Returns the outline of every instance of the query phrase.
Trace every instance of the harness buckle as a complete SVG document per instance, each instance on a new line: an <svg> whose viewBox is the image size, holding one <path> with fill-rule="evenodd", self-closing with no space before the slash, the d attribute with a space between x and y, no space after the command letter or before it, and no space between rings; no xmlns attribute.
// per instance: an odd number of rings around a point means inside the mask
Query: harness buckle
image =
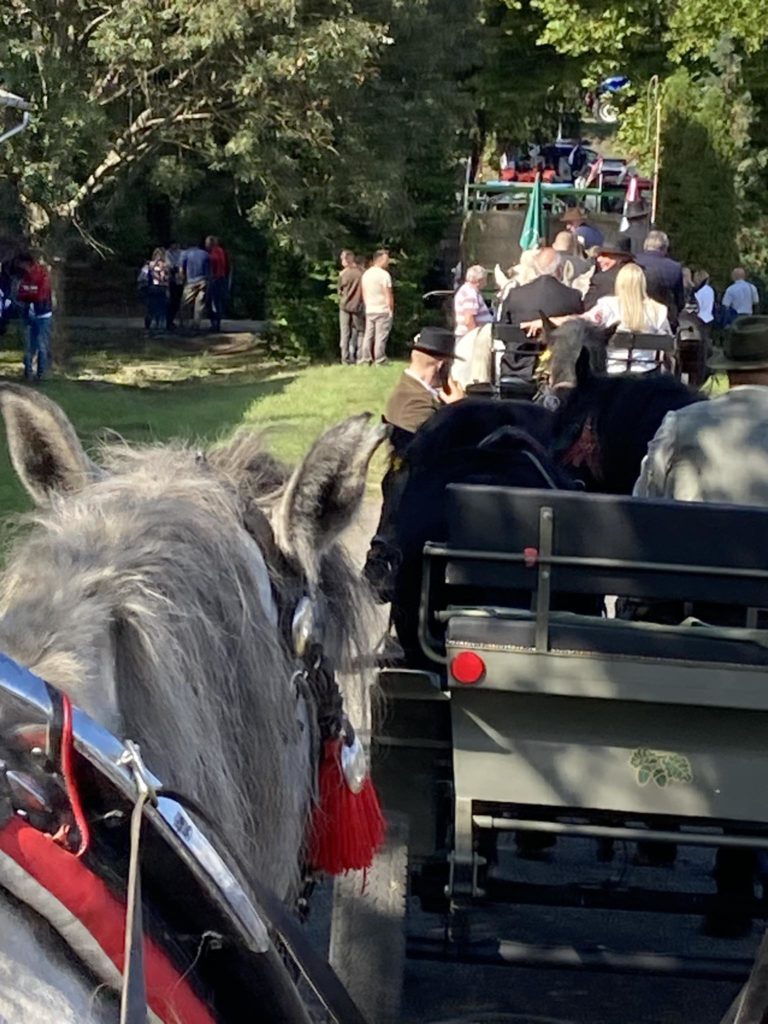
<svg viewBox="0 0 768 1024"><path fill-rule="evenodd" d="M132 772L137 789L137 794L141 802L150 802L153 806L157 806L158 794L149 772L145 765L141 754L139 745L128 739L124 741L125 749L118 760L118 764L129 767Z"/></svg>

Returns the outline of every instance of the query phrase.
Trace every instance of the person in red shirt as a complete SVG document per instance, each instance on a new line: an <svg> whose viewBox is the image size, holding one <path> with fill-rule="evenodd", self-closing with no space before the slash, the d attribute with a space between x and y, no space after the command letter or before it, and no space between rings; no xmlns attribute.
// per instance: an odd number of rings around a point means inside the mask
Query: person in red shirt
<svg viewBox="0 0 768 1024"><path fill-rule="evenodd" d="M205 241L205 247L209 255L209 276L208 303L211 326L214 331L220 331L222 318L226 304L229 280L229 262L228 255L216 236L208 236Z"/></svg>
<svg viewBox="0 0 768 1024"><path fill-rule="evenodd" d="M24 377L28 380L34 379L41 381L50 363L50 343L53 311L51 286L49 274L41 261L25 251L16 260L23 274L18 289L17 300L22 309L25 325L24 356Z"/></svg>

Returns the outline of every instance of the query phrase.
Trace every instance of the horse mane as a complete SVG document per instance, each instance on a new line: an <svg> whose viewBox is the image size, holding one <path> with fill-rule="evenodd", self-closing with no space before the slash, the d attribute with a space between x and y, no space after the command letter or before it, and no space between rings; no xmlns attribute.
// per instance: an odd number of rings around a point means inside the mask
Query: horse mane
<svg viewBox="0 0 768 1024"><path fill-rule="evenodd" d="M295 886L306 818L307 783L312 770L302 732L309 727L286 694L295 664L287 643L277 639L273 599L300 588L287 562L275 581L270 558L243 528L244 511L253 506L267 519L289 476L284 466L262 450L251 434L205 457L183 444L137 447L121 443L103 446L99 460L108 472L76 493L58 497L26 518L26 529L14 546L0 585L0 649L67 693L74 702L123 737L139 740L148 766L166 785L182 791L206 808L222 838L222 855L231 847L240 863L251 864L264 882L283 896ZM331 632L327 640L340 660L362 647L367 599L340 544L332 544L323 559L319 582L333 618L352 639ZM103 671L110 660L115 667L114 694L105 694ZM283 834L283 849L275 856L275 830Z"/></svg>
<svg viewBox="0 0 768 1024"><path fill-rule="evenodd" d="M649 444L667 413L703 399L671 374L651 372L642 374L626 374L605 376L587 375L574 389L569 389L555 416L554 437L554 453L561 461L582 438L595 448L595 456L599 462L601 478L584 481L593 489L622 494L631 493Z"/></svg>

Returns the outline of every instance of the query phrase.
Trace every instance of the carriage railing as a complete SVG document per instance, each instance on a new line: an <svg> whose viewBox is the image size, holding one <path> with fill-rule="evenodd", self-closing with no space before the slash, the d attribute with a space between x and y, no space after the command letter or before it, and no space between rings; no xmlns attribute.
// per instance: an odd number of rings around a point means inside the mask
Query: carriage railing
<svg viewBox="0 0 768 1024"><path fill-rule="evenodd" d="M490 181L467 185L464 196L464 214L471 212L487 212L492 209L491 202L494 198L508 197L510 201L526 206L535 183L520 182ZM565 208L568 200L582 200L588 197L595 197L598 201L603 194L602 188L578 188L568 184L558 183L549 184L541 183L542 198L545 203L551 201L557 206Z"/></svg>
<svg viewBox="0 0 768 1024"><path fill-rule="evenodd" d="M486 509L496 494L507 504L511 520L516 496L524 507L522 515L530 532L532 515L537 514L535 529L516 550L504 550L503 537L495 550L490 544L504 515L487 525L483 546L429 542L425 545L419 618L419 641L427 658L445 665L444 626L457 614L535 616L534 650L543 654L550 651L550 623L559 615L551 610L553 593L603 596L614 594L651 600L679 602L690 608L692 602L733 605L744 611L745 627L706 624L707 638L768 645L766 631L757 628L758 613L768 606L768 572L759 565L768 564L761 551L768 521L768 513L760 509L665 502L559 493L555 502L553 493L452 484L448 489L449 515L471 517L473 496L482 495ZM666 516L673 530L687 530L690 539L700 532L702 545L701 559L639 558L622 553L594 554L593 549L612 547L597 523L593 543L581 543L582 551L564 552L556 549L557 534L569 513L589 529L591 512L613 513L617 510L634 513L633 528L645 519L645 533L653 532ZM482 598L486 588L530 598L530 608L504 609ZM596 615L583 617L611 629L612 622ZM745 559L744 538L755 537L754 549ZM726 522L736 539L730 543L732 557L730 566ZM623 626L646 628L653 623L622 622ZM678 625L679 635L690 635L691 625ZM663 626L672 635L676 627ZM474 600L465 600L468 589ZM462 534L461 525L453 533Z"/></svg>
<svg viewBox="0 0 768 1024"><path fill-rule="evenodd" d="M626 351L627 355L621 359L627 372L631 371L638 353L654 353L653 364L659 369L664 368L676 374L679 361L677 340L673 335L659 335L637 332L621 332L614 333L609 342L608 349L608 357L609 365L616 365L617 361L615 355L616 351Z"/></svg>

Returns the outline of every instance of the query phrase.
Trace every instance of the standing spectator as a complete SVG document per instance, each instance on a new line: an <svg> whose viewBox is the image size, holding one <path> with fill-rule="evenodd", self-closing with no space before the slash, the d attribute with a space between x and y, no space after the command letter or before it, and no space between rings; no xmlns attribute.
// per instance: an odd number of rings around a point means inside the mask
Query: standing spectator
<svg viewBox="0 0 768 1024"><path fill-rule="evenodd" d="M184 280L181 309L181 315L182 327L187 325L191 316L194 330L200 330L206 301L208 283L210 272L210 258L206 249L198 245L184 251L181 262Z"/></svg>
<svg viewBox="0 0 768 1024"><path fill-rule="evenodd" d="M9 264L5 261L0 264L0 337L6 333L8 323L13 307L12 293L13 281Z"/></svg>
<svg viewBox="0 0 768 1024"><path fill-rule="evenodd" d="M151 259L145 266L146 273L145 286L145 329L149 331L153 329L162 330L167 326L168 306L169 271L165 249L157 247L154 251ZM145 272L143 268L141 277Z"/></svg>
<svg viewBox="0 0 768 1024"><path fill-rule="evenodd" d="M39 259L35 258L28 252L24 252L18 258L17 262L21 270L22 275L18 290L18 301L22 309L25 325L24 358L24 377L28 380L33 379L33 368L36 360L35 377L38 382L42 379L50 362L50 341L52 322L52 298L50 278L47 270Z"/></svg>
<svg viewBox="0 0 768 1024"><path fill-rule="evenodd" d="M694 286L693 297L696 304L696 310L698 318L701 323L703 337L708 343L711 339L712 324L714 320L715 293L709 281L709 273L705 270L699 270L694 275L693 282Z"/></svg>
<svg viewBox="0 0 768 1024"><path fill-rule="evenodd" d="M467 270L464 283L456 292L454 298L455 336L457 340L476 328L492 322L493 316L484 299L480 290L487 280L487 272L482 265L474 265Z"/></svg>
<svg viewBox="0 0 768 1024"><path fill-rule="evenodd" d="M394 310L394 300L391 276L387 269L390 259L388 250L380 249L373 254L371 266L363 273L361 281L365 314L365 328L362 349L358 354L357 365L374 363L381 365L386 363L386 346L392 325Z"/></svg>
<svg viewBox="0 0 768 1024"><path fill-rule="evenodd" d="M726 325L733 321L738 315L752 315L759 302L759 295L755 286L746 280L746 272L742 267L736 267L732 273L732 283L725 291L722 302L726 318Z"/></svg>
<svg viewBox="0 0 768 1024"><path fill-rule="evenodd" d="M585 252L594 246L601 246L604 242L604 236L598 229L588 224L585 213L577 207L570 207L563 216L563 222L568 230L576 237Z"/></svg>
<svg viewBox="0 0 768 1024"><path fill-rule="evenodd" d="M208 300L209 312L212 329L217 332L221 330L221 322L225 310L228 290L229 272L229 262L228 255L216 236L208 236L205 241L205 248L209 256L209 279Z"/></svg>
<svg viewBox="0 0 768 1024"><path fill-rule="evenodd" d="M182 251L178 241L172 241L166 251L166 261L168 265L169 276L168 285L167 327L169 331L175 329L175 322L180 310L183 291Z"/></svg>
<svg viewBox="0 0 768 1024"><path fill-rule="evenodd" d="M355 364L358 357L358 347L359 341L365 330L365 322L362 280L363 272L357 262L355 253L345 248L340 254L341 271L338 278L340 345L341 364Z"/></svg>
<svg viewBox="0 0 768 1024"><path fill-rule="evenodd" d="M669 238L662 230L651 230L647 236L643 247L644 251L636 256L636 263L643 268L649 297L664 304L667 308L670 325L673 332L677 329L679 313L683 310L685 303L683 269L680 263L669 257Z"/></svg>

